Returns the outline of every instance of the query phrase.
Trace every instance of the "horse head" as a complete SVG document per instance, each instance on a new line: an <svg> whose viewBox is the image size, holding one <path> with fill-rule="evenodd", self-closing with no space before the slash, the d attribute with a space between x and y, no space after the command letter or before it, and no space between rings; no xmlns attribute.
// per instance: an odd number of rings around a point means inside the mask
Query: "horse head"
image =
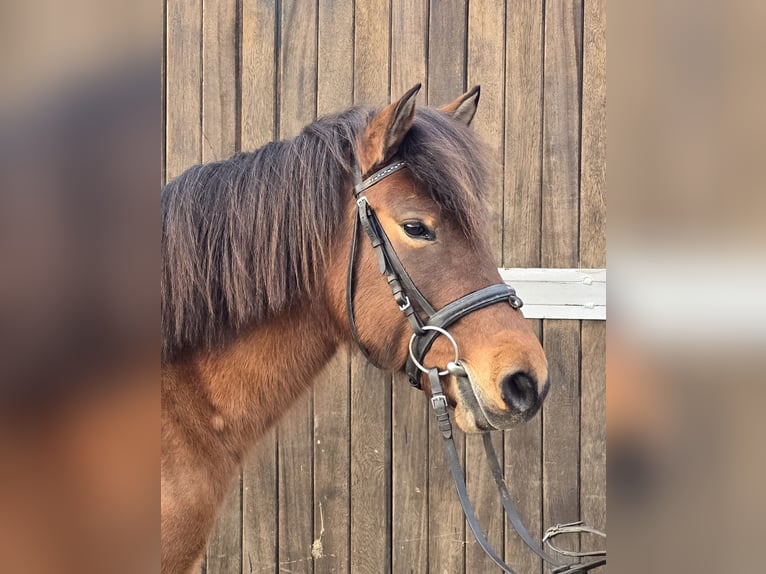
<svg viewBox="0 0 766 574"><path fill-rule="evenodd" d="M345 237L351 256L337 259L338 273L346 279L344 286L337 280L332 286L337 310L350 319L349 333L377 366L394 371L408 370L412 383L431 393L431 380L423 372L432 366L440 370L447 402L455 408L456 422L466 433L508 428L533 416L539 409L548 389L547 361L539 341L519 309L521 300L501 280L488 238L489 217L484 197L487 178L487 153L470 127L480 95L478 86L440 109L415 108L418 84L401 98L371 116L353 148L350 172L355 172L355 202L349 204ZM455 306L465 311L452 314L448 325L435 321L441 311L449 315ZM427 328L431 324L442 325L445 331ZM418 372L412 364L426 365ZM409 351L412 343L421 353ZM342 272L340 265L350 262Z"/></svg>

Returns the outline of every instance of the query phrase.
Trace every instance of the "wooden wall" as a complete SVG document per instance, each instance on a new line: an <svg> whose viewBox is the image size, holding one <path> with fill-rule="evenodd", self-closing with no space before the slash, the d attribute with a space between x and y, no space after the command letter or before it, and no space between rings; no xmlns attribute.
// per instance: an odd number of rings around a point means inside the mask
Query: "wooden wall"
<svg viewBox="0 0 766 574"><path fill-rule="evenodd" d="M383 105L421 81L420 104L443 105L476 83L483 87L474 127L496 153L498 171L489 195L495 212L493 246L500 267L605 267L605 0L166 0L163 6L165 53L162 66L164 111L163 178L172 178L194 163L227 157L239 149L253 149L272 139L290 137L317 116L356 104ZM270 572L471 573L495 571L466 528L424 396L412 390L403 377L387 375L368 365L360 355L342 351L318 377L316 386L248 457L212 535L203 568L208 574ZM605 529L605 323L600 321L544 320L534 322L549 357L552 389L542 413L525 426L494 437L521 513L533 533L541 536L544 526L581 519ZM459 437L457 445L466 464L469 489L489 537L520 574L543 572L541 565L506 527L477 436Z"/></svg>

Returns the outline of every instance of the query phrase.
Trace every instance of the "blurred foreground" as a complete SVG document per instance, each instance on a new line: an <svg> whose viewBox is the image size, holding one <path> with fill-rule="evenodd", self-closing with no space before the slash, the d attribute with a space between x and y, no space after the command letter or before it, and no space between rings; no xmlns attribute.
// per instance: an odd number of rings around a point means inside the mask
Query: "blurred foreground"
<svg viewBox="0 0 766 574"><path fill-rule="evenodd" d="M764 67L766 6L758 2L687 2L609 3L608 51L609 293L607 424L609 571L624 574L643 572L761 572L759 545L764 533L766 466L766 419L761 413L766 395L766 178L763 167L766 159L766 71Z"/></svg>
<svg viewBox="0 0 766 574"><path fill-rule="evenodd" d="M159 572L159 424L157 267L159 151L161 133L159 35L155 6L147 18L138 13L138 3L77 1L64 3L22 3L0 6L4 47L0 60L4 79L0 99L0 461L0 571L16 574Z"/></svg>

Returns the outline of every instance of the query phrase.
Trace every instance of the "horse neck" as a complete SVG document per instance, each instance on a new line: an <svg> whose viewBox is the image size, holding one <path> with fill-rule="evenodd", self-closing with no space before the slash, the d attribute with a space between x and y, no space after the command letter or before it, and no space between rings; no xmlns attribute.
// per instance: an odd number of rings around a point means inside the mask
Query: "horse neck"
<svg viewBox="0 0 766 574"><path fill-rule="evenodd" d="M312 383L315 377L337 348L341 340L341 331L328 311L327 306L316 300L308 300L304 303L245 330L221 351L203 353L194 358L184 371L196 379L201 392L198 399L204 403L200 411L209 419L198 426L210 428L234 450L239 452L268 429Z"/></svg>

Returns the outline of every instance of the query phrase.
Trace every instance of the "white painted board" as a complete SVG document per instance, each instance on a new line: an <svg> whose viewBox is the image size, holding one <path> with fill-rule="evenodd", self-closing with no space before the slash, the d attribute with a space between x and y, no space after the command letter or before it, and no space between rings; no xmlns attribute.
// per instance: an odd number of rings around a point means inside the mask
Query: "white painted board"
<svg viewBox="0 0 766 574"><path fill-rule="evenodd" d="M530 318L601 320L606 320L606 269L566 269L544 268L500 268L499 271L504 281L514 287L517 293L524 303L522 310L525 317Z"/></svg>

